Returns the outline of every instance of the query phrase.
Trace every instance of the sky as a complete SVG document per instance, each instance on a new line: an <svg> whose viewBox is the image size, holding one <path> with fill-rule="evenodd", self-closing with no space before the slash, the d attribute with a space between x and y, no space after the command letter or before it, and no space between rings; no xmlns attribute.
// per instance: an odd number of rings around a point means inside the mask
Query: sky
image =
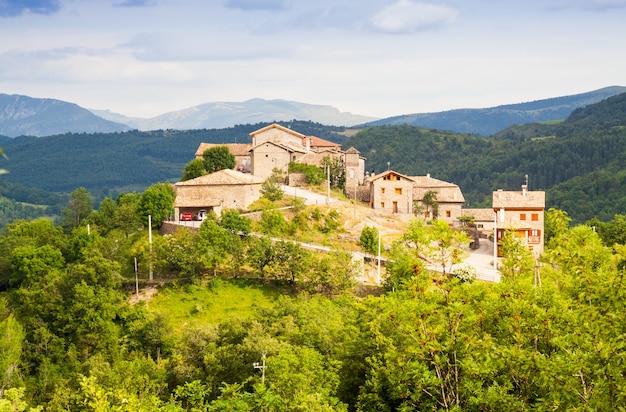
<svg viewBox="0 0 626 412"><path fill-rule="evenodd" d="M254 98L279 99L333 106L344 112L379 117L467 108L482 108L587 92L612 85L626 86L626 0L0 0L0 93L68 101L90 109L106 109L128 116L147 118L209 102L239 102Z"/></svg>

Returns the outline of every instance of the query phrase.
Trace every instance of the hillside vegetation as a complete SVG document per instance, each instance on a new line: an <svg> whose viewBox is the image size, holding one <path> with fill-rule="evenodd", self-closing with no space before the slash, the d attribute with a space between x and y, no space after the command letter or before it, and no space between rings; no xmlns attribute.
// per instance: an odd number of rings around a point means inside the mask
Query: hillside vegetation
<svg viewBox="0 0 626 412"><path fill-rule="evenodd" d="M345 247L333 248L327 253L311 252L288 238L304 239L315 232L330 242L342 233L344 215L329 207L297 205L285 212L267 198L260 219L254 222L232 209L206 219L196 231L183 226L170 235L153 234L153 244L149 247L146 213L167 214L174 200L169 185L155 184L139 195L129 193L102 201L97 211L90 210L87 191L73 191L59 227L44 219L14 222L0 233L0 385L0 409L35 412L92 411L172 412L251 411L435 411L618 410L626 401L623 303L626 296L622 278L626 257L623 232L625 216L607 225L570 227L566 212L549 210L546 220L550 235L539 266L528 249L511 236L503 243L502 283L476 282L467 269L441 274L427 268L436 259L458 259L470 239L443 221L412 220L390 243L381 288L356 288L363 276ZM352 246L371 251L371 243L362 240ZM143 300L136 298L136 284L141 284ZM155 282L148 282L148 266L154 273Z"/></svg>

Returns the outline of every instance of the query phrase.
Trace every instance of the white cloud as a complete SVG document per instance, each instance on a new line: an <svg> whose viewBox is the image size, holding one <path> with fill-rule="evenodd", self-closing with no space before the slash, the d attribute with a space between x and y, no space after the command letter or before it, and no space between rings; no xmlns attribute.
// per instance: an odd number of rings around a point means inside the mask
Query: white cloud
<svg viewBox="0 0 626 412"><path fill-rule="evenodd" d="M444 5L420 2L416 2L409 0L399 0L394 3L387 6L371 18L371 24L378 30L391 33L409 33L441 26L452 21L457 17L458 13L455 9Z"/></svg>

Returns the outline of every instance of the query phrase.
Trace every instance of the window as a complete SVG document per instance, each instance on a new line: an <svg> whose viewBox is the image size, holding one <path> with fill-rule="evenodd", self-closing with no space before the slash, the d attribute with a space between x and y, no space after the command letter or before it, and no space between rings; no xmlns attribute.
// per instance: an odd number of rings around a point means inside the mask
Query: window
<svg viewBox="0 0 626 412"><path fill-rule="evenodd" d="M532 214L531 216L531 220L534 221L538 221L539 219L539 215L537 214Z"/></svg>
<svg viewBox="0 0 626 412"><path fill-rule="evenodd" d="M524 213L520 214L520 219L521 221L525 221L526 219L526 215L527 214Z"/></svg>
<svg viewBox="0 0 626 412"><path fill-rule="evenodd" d="M447 218L450 218L451 216L451 212L450 210L446 210L446 211L445 213Z"/></svg>
<svg viewBox="0 0 626 412"><path fill-rule="evenodd" d="M384 194L385 192L385 188L383 188L385 187L381 188L381 194Z"/></svg>
<svg viewBox="0 0 626 412"><path fill-rule="evenodd" d="M383 202L381 202L381 208L384 209L385 205L385 203Z"/></svg>
<svg viewBox="0 0 626 412"><path fill-rule="evenodd" d="M402 195L402 188L395 188L395 194L400 195Z"/></svg>
<svg viewBox="0 0 626 412"><path fill-rule="evenodd" d="M537 244L541 242L541 230L534 229L528 231L528 243L535 244Z"/></svg>

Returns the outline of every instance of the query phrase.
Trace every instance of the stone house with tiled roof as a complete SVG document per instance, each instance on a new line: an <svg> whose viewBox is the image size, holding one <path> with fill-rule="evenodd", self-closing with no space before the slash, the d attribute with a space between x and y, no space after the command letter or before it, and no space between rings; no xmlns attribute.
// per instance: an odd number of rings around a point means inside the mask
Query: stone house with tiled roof
<svg viewBox="0 0 626 412"><path fill-rule="evenodd" d="M465 202L462 192L458 185L434 178L428 174L425 176L412 176L415 182L413 190L413 205L419 207L426 220L435 218L434 211L427 209L426 205L423 201L425 195L429 192L434 192L436 196L436 201L438 204L437 217L445 220L450 223L457 221L462 214L462 206Z"/></svg>
<svg viewBox="0 0 626 412"><path fill-rule="evenodd" d="M506 235L507 231L511 231L528 246L529 249L538 255L542 253L544 249L544 225L545 191L527 191L527 185L523 185L521 191L506 191L500 190L493 192L492 204L493 210L497 215L495 220L496 230L496 243L498 246L497 255L501 257L501 240Z"/></svg>
<svg viewBox="0 0 626 412"><path fill-rule="evenodd" d="M336 157L346 164L346 187L352 188L353 184L362 185L365 172L365 159L353 148L346 152L342 151L341 145L315 136L308 136L278 124L274 123L250 133L252 144L215 144L201 143L196 153L196 158L202 158L204 151L214 146L226 146L235 157L237 170L265 178L269 177L275 168L286 172L289 162L299 162L319 166L321 165L325 157Z"/></svg>
<svg viewBox="0 0 626 412"><path fill-rule="evenodd" d="M264 178L228 169L224 169L217 172L174 184L176 195L174 206L176 220L180 219L181 214L186 213L196 215L201 211L207 212L213 211L219 215L223 209L247 210L248 206L261 197L260 191Z"/></svg>
<svg viewBox="0 0 626 412"><path fill-rule="evenodd" d="M438 205L438 217L452 223L462 216L462 206L465 200L459 187L452 183L433 178L429 175L423 176L407 176L389 169L388 171L369 177L370 189L370 206L375 209L393 213L406 213L413 214L419 212L426 220L435 218L433 209L428 209L423 202L424 195L430 191L435 192Z"/></svg>
<svg viewBox="0 0 626 412"><path fill-rule="evenodd" d="M391 170L369 177L370 193L369 205L374 209L389 213L413 213L413 207L412 203L415 180L410 177Z"/></svg>

